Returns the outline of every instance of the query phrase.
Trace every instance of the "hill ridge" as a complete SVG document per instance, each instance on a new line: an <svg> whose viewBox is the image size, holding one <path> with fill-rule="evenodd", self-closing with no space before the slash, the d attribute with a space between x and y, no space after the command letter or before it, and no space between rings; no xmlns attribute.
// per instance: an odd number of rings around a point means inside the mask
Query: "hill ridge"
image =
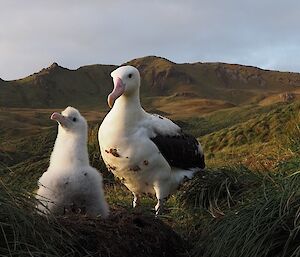
<svg viewBox="0 0 300 257"><path fill-rule="evenodd" d="M137 62L144 62L148 61L150 62L154 62L158 60L161 60L167 63L175 65L216 65L248 68L266 72L274 72L300 75L300 72L283 71L272 69L266 69L258 67L258 66L242 64L237 63L219 62L218 61L214 62L203 62L199 61L195 62L175 62L164 57L153 55L147 55L149 56L138 57L125 62L120 65L112 64L103 64L99 63L82 65L77 68L73 69L59 65L57 62L54 62L48 66L41 69L41 70L28 75L26 77L18 79L6 80L0 78L0 81L8 82L21 80L28 77L38 73L44 70L52 70L58 68L67 70L72 71L76 71L86 67L97 66L111 66L116 67L124 65L132 65L132 63Z"/></svg>
<svg viewBox="0 0 300 257"><path fill-rule="evenodd" d="M201 99L222 101L236 105L258 103L267 97L272 104L273 98L277 101L281 97L268 97L281 94L290 93L298 97L300 90L300 73L281 72L265 70L255 67L236 64L216 63L187 63L177 64L163 57L151 56L137 58L125 63L135 66L140 70L142 79L141 95L144 102L150 106L156 103L156 108L160 109L158 98L176 94L185 96L186 100L190 95ZM106 107L106 99L112 88L110 72L119 66L96 64L82 66L76 69L65 68L54 62L48 67L21 79L10 81L0 81L0 107L54 108L74 105L81 108L86 107L92 108Z"/></svg>

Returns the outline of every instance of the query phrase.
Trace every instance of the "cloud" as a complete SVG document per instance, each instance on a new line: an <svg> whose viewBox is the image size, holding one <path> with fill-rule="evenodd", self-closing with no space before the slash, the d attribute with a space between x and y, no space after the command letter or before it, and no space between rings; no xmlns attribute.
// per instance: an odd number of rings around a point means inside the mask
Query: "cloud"
<svg viewBox="0 0 300 257"><path fill-rule="evenodd" d="M184 0L186 1L173 0L157 1L136 0L98 1L61 0L43 1L32 0L22 1L12 0L8 1L0 0L1 13L0 22L0 77L6 79L13 79L28 75L56 61L61 65L70 68L76 68L83 65L96 63L119 64L134 58L153 54L165 57L177 62L218 61L251 65L269 69L276 69L300 72L300 36L297 32L300 21L300 2L293 0L281 1L259 0L245 1L232 0L222 1L218 0L208 1Z"/></svg>

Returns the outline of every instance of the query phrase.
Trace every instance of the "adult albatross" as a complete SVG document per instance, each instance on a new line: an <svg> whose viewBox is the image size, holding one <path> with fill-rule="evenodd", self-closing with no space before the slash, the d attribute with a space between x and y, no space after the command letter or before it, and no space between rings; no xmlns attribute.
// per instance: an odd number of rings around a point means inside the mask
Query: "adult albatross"
<svg viewBox="0 0 300 257"><path fill-rule="evenodd" d="M141 195L146 193L155 194L158 201L155 207L156 214L162 213L164 200L173 192L174 192L185 178L191 179L195 172L202 170L205 166L203 150L201 146L194 137L183 132L182 129L170 120L159 115L151 114L145 112L141 105L139 93L140 87L140 75L138 70L132 66L123 66L118 68L111 73L111 77L113 78L114 88L108 97L108 104L112 108L103 121L99 129L98 135L101 153L103 159L107 167L133 194L134 198L133 203L133 207L137 207Z"/></svg>

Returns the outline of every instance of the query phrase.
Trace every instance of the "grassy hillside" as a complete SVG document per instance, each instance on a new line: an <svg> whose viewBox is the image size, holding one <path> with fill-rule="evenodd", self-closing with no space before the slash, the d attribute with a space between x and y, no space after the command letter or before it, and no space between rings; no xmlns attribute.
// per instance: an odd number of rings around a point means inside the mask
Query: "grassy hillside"
<svg viewBox="0 0 300 257"><path fill-rule="evenodd" d="M207 160L215 164L223 165L224 163L231 164L240 163L244 165L255 167L259 169L270 169L279 163L289 158L293 155L289 147L291 133L293 135L298 127L300 104L297 102L292 104L284 104L258 108L252 107L253 111L248 109L240 110L237 118L231 115L235 112L222 116L226 120L228 126L217 130L200 137L200 140L204 146L208 157ZM218 116L219 113L211 116Z"/></svg>

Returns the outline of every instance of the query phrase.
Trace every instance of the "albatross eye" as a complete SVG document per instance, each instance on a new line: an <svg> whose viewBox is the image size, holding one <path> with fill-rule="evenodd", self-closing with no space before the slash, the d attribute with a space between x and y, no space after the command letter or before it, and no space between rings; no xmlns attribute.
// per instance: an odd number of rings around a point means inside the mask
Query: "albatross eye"
<svg viewBox="0 0 300 257"><path fill-rule="evenodd" d="M78 121L76 120L78 119L74 117L72 120L74 122Z"/></svg>
<svg viewBox="0 0 300 257"><path fill-rule="evenodd" d="M131 72L128 76L128 78L132 78L132 74Z"/></svg>

